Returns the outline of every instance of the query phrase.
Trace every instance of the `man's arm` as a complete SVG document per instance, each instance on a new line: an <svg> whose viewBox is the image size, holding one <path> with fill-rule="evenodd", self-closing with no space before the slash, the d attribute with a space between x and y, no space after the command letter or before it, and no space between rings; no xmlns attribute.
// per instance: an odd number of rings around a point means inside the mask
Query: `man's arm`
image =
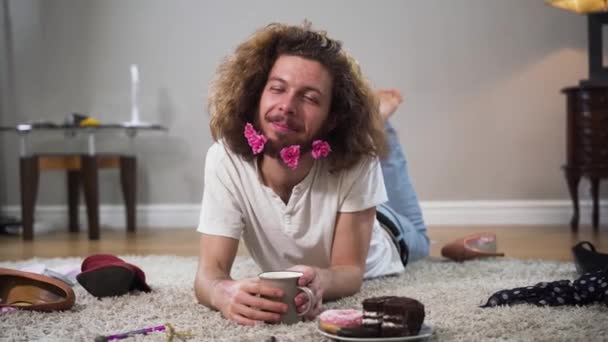
<svg viewBox="0 0 608 342"><path fill-rule="evenodd" d="M199 260L197 272L195 280L195 293L199 303L214 309L219 309L213 302L213 292L220 281L227 280L231 280L230 275L230 271L235 258L238 247L238 240L226 237L203 234L201 234L199 246Z"/></svg>
<svg viewBox="0 0 608 342"><path fill-rule="evenodd" d="M255 278L236 280L231 279L230 272L238 247L238 240L226 237L202 234L200 239L199 256L199 263L194 286L197 299L202 304L219 311L227 318L244 325L254 325L258 321L270 321L279 322L280 314L286 312L287 306L280 302L265 298L278 298L284 295L280 289L260 285L259 280Z"/></svg>
<svg viewBox="0 0 608 342"><path fill-rule="evenodd" d="M331 255L331 265L329 269L321 271L321 285L324 290L324 298L329 299L335 299L356 294L360 289L362 284L371 237L373 227L376 215L376 209L373 207L368 209L357 212L349 213L338 213L337 221Z"/></svg>
<svg viewBox="0 0 608 342"><path fill-rule="evenodd" d="M369 248L376 211L374 207L359 212L345 213L338 213L331 254L331 264L329 268L323 269L303 265L299 265L289 268L302 272L303 276L299 280L299 285L311 288L317 297L312 310L307 314L307 318L313 318L321 312L323 299L335 299L355 294L360 290L364 275L367 255ZM308 304L305 295L298 295L295 300L299 311L303 311Z"/></svg>

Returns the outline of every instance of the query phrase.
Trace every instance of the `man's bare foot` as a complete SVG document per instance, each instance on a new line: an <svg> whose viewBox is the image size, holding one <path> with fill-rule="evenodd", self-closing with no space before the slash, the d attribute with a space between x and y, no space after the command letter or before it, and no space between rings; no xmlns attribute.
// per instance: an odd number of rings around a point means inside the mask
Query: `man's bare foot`
<svg viewBox="0 0 608 342"><path fill-rule="evenodd" d="M376 96L377 94L380 103L379 108L380 113L384 121L388 120L388 119L396 110L402 101L402 97L400 92L396 89L381 89L376 92Z"/></svg>

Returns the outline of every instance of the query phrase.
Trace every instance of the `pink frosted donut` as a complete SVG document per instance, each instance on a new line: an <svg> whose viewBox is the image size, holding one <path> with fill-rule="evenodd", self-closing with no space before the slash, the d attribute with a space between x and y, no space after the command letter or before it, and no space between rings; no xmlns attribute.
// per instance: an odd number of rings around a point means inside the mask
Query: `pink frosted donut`
<svg viewBox="0 0 608 342"><path fill-rule="evenodd" d="M319 317L319 327L324 331L332 334L336 334L339 329L343 327L356 327L361 326L362 322L362 310L346 309L334 309L332 310L327 310L321 313Z"/></svg>

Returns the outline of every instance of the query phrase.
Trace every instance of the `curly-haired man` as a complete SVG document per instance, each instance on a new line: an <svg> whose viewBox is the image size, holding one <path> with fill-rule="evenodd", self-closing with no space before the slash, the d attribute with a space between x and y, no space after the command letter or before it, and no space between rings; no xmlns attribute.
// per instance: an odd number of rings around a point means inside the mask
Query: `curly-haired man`
<svg viewBox="0 0 608 342"><path fill-rule="evenodd" d="M346 53L339 42L307 27L272 24L263 28L237 47L235 53L220 66L209 97L210 127L215 142L207 153L201 215L198 229L201 233L199 263L195 284L195 293L200 303L221 311L224 316L241 324L254 324L259 321L278 321L287 308L285 304L273 299L283 296L280 289L264 286L255 278L235 280L229 275L238 247L239 238L243 239L253 259L265 271L290 269L303 273L299 280L300 285L309 287L315 295L314 303L307 303L306 296L297 296L295 300L299 310L310 304L314 308L308 315L309 319L320 312L323 299L333 299L355 294L361 287L363 279L402 272L408 262L428 255L428 238L416 196L408 177L406 162L393 129L385 121L401 102L401 94L394 90L373 91L366 82L355 60ZM385 189L384 178L391 182Z"/></svg>

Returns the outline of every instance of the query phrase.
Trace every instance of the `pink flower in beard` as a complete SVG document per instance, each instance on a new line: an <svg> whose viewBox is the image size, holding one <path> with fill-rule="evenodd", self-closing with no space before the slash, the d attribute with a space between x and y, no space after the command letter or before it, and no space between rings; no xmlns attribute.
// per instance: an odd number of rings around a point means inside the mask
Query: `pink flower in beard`
<svg viewBox="0 0 608 342"><path fill-rule="evenodd" d="M332 151L330 146L326 141L320 140L314 140L312 144L312 155L314 159L324 158L328 156L331 151Z"/></svg>
<svg viewBox="0 0 608 342"><path fill-rule="evenodd" d="M292 146L282 148L280 152L280 155L282 159L285 163L290 169L294 169L297 168L300 154L300 146L298 145L290 145Z"/></svg>
<svg viewBox="0 0 608 342"><path fill-rule="evenodd" d="M264 135L257 132L251 123L246 123L244 130L244 135L246 138L249 145L252 149L254 155L259 154L264 148L265 142L266 144L267 139Z"/></svg>

